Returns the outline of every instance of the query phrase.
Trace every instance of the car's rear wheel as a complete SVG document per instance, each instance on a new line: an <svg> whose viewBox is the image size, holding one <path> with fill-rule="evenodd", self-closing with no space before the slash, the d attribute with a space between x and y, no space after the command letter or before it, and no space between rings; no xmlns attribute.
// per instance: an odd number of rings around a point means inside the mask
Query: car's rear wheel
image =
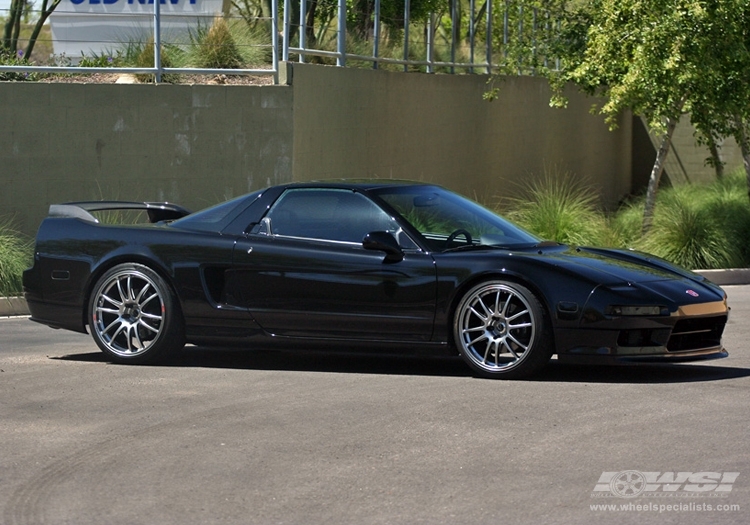
<svg viewBox="0 0 750 525"><path fill-rule="evenodd" d="M454 317L454 339L461 356L474 372L483 377L511 379L525 377L538 371L548 362L553 352L548 326L543 307L531 291L516 283L496 280L481 283L467 292L457 307Z"/></svg>
<svg viewBox="0 0 750 525"><path fill-rule="evenodd" d="M102 351L118 362L137 363L151 363L182 347L184 343L183 323L176 298L165 280L151 269L141 264L127 263L115 266L102 275L94 287L89 304L89 323L92 336Z"/></svg>

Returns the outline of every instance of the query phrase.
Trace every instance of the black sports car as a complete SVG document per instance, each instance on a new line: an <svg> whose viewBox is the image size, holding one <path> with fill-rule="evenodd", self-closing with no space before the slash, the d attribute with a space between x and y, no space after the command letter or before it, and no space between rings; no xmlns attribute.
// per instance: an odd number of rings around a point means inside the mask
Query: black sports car
<svg viewBox="0 0 750 525"><path fill-rule="evenodd" d="M37 234L34 265L24 273L24 286L32 320L59 328L91 333L98 346L115 362L149 363L191 343L212 346L260 341L328 349L389 348L457 352L475 373L484 377L517 378L536 372L556 353L559 360L603 363L665 360L680 361L727 356L720 342L729 311L723 290L700 276L653 257L631 251L567 246L539 239L471 201L434 185L391 181L290 183L261 190L195 213L167 203L86 202L52 205ZM96 214L127 213L146 211L152 224L111 225L97 219Z"/></svg>

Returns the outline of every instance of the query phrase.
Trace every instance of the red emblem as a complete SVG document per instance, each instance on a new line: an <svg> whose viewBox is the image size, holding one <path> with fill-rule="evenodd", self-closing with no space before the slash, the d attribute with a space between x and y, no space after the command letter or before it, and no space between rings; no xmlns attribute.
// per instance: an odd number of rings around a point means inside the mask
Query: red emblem
<svg viewBox="0 0 750 525"><path fill-rule="evenodd" d="M693 290L689 289L685 291L687 294L692 296L693 297L698 297L699 295L698 293Z"/></svg>

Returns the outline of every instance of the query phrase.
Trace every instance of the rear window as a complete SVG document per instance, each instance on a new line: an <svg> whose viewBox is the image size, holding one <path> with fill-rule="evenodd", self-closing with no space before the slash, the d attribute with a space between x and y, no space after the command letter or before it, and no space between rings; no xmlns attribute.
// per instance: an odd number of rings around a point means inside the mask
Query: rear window
<svg viewBox="0 0 750 525"><path fill-rule="evenodd" d="M216 205L197 212L175 221L170 226L182 229L202 231L221 231L235 218L260 196L264 190L261 190L254 193L248 194Z"/></svg>

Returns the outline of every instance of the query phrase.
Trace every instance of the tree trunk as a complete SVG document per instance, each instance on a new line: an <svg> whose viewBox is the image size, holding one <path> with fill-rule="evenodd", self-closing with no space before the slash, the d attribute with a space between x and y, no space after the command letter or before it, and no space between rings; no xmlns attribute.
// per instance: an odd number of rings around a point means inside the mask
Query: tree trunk
<svg viewBox="0 0 750 525"><path fill-rule="evenodd" d="M5 22L3 40L3 48L10 53L15 55L16 51L15 43L13 38L16 26L17 26L16 22L20 20L23 10L23 5L22 0L12 0L8 14L7 20Z"/></svg>
<svg viewBox="0 0 750 525"><path fill-rule="evenodd" d="M737 116L735 118L735 140L739 143L741 150L743 159L743 163L746 175L748 187L748 197L750 200L750 144L748 144L748 135L745 121L741 117Z"/></svg>
<svg viewBox="0 0 750 525"><path fill-rule="evenodd" d="M23 1L21 0L16 1L17 6L15 12L13 13L15 17L14 20L14 25L11 40L11 50L16 53L18 46L18 41L20 34L21 19L23 15Z"/></svg>
<svg viewBox="0 0 750 525"><path fill-rule="evenodd" d="M711 154L711 163L715 169L717 179L722 179L724 174L724 164L720 158L719 149L712 135L708 135L707 139L709 150Z"/></svg>
<svg viewBox="0 0 750 525"><path fill-rule="evenodd" d="M677 123L677 119L668 118L667 123L667 129L663 137L650 177L647 192L642 225L642 235L648 234L652 224L656 195L666 159L671 145L671 139Z"/></svg>
<svg viewBox="0 0 750 525"><path fill-rule="evenodd" d="M48 0L44 0L42 6L40 17L36 24L31 36L30 36L26 51L24 56L29 60L31 59L31 54L34 48L36 42L45 22L59 4L61 0L53 0L51 6L47 7Z"/></svg>
<svg viewBox="0 0 750 525"><path fill-rule="evenodd" d="M316 38L314 25L315 23L315 18L318 5L318 0L312 0L308 8L306 19L305 35L306 37L306 45L309 49L315 47L316 43Z"/></svg>

